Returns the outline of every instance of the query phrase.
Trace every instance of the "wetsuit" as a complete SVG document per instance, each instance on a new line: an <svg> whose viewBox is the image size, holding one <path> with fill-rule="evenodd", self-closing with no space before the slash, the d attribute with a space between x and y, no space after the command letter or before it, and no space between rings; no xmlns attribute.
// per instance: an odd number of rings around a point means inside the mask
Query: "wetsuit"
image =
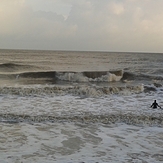
<svg viewBox="0 0 163 163"><path fill-rule="evenodd" d="M153 108L157 108L157 106L161 108L156 101L150 106Z"/></svg>

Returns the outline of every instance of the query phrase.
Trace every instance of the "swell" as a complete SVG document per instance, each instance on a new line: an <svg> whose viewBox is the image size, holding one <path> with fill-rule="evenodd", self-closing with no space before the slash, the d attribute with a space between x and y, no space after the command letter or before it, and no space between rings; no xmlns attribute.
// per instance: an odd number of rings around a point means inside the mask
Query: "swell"
<svg viewBox="0 0 163 163"><path fill-rule="evenodd" d="M28 71L34 69L38 68L37 67L29 65L24 65L12 63L2 63L4 64L0 64L0 72L15 72L24 71Z"/></svg>
<svg viewBox="0 0 163 163"><path fill-rule="evenodd" d="M22 67L24 65L20 65L12 63L2 63L4 64L0 64L0 69L4 69L2 68L6 69L9 68L7 69L12 69L18 67Z"/></svg>
<svg viewBox="0 0 163 163"><path fill-rule="evenodd" d="M118 123L124 123L134 125L141 125L158 126L163 127L163 113L155 114L139 114L139 115L131 113L124 113L126 114L120 113L113 113L102 115L95 115L88 113L84 114L86 115L75 115L67 116L69 115L59 116L39 115L35 116L29 115L22 114L24 115L18 114L0 114L0 122L7 123L19 123L23 122L30 123L41 123L48 122L52 123L59 122L79 122L88 124L91 123L101 123L105 124Z"/></svg>
<svg viewBox="0 0 163 163"><path fill-rule="evenodd" d="M140 80L138 81L143 80L163 80L163 76L161 75L153 75L143 74L139 73L141 74L136 74L129 72L125 72L124 71L123 76L121 80L125 81L123 80Z"/></svg>

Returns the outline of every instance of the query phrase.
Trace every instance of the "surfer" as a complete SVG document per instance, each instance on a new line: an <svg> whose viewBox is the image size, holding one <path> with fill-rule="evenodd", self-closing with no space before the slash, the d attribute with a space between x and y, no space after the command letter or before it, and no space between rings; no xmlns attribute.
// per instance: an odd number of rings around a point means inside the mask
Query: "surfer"
<svg viewBox="0 0 163 163"><path fill-rule="evenodd" d="M155 99L154 102L154 103L150 106L154 109L158 107L160 107L161 108L156 101Z"/></svg>

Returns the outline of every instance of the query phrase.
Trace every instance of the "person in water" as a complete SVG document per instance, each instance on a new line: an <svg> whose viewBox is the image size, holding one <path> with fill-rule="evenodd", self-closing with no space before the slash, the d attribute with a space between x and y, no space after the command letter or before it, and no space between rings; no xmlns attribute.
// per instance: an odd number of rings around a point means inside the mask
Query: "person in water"
<svg viewBox="0 0 163 163"><path fill-rule="evenodd" d="M156 101L155 99L154 102L154 103L150 106L154 109L158 107L160 107L161 108Z"/></svg>

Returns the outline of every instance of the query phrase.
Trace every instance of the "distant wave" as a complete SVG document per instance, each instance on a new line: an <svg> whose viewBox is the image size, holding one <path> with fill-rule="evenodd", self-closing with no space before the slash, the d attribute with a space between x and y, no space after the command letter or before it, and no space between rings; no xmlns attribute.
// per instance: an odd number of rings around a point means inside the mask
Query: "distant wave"
<svg viewBox="0 0 163 163"><path fill-rule="evenodd" d="M141 125L158 126L162 127L163 125L163 113L155 114L142 114L142 113L138 115L139 114L129 113L113 113L102 115L94 115L90 113L86 113L85 115L72 115L70 116L66 115L62 116L42 115L35 115L37 116L28 115L22 114L24 115L18 114L0 114L0 122L7 123L19 123L23 122L32 123L39 123L48 122L52 123L59 122L74 122L78 123L79 122L88 124L91 123L101 123L105 124L118 123L124 123L134 125Z"/></svg>
<svg viewBox="0 0 163 163"><path fill-rule="evenodd" d="M12 63L2 63L4 64L0 64L0 72L15 72L16 73L18 71L26 71L24 70L28 71L34 68L37 68L34 66L28 65L24 65Z"/></svg>
<svg viewBox="0 0 163 163"><path fill-rule="evenodd" d="M129 72L124 72L122 79L122 80L126 81L124 80L130 80L128 81L133 80L163 80L163 76L161 76L151 75L143 74L139 73L141 74L136 74Z"/></svg>
<svg viewBox="0 0 163 163"><path fill-rule="evenodd" d="M0 68L10 68L21 67L23 65L20 65L12 63L2 63L4 64L0 64Z"/></svg>

